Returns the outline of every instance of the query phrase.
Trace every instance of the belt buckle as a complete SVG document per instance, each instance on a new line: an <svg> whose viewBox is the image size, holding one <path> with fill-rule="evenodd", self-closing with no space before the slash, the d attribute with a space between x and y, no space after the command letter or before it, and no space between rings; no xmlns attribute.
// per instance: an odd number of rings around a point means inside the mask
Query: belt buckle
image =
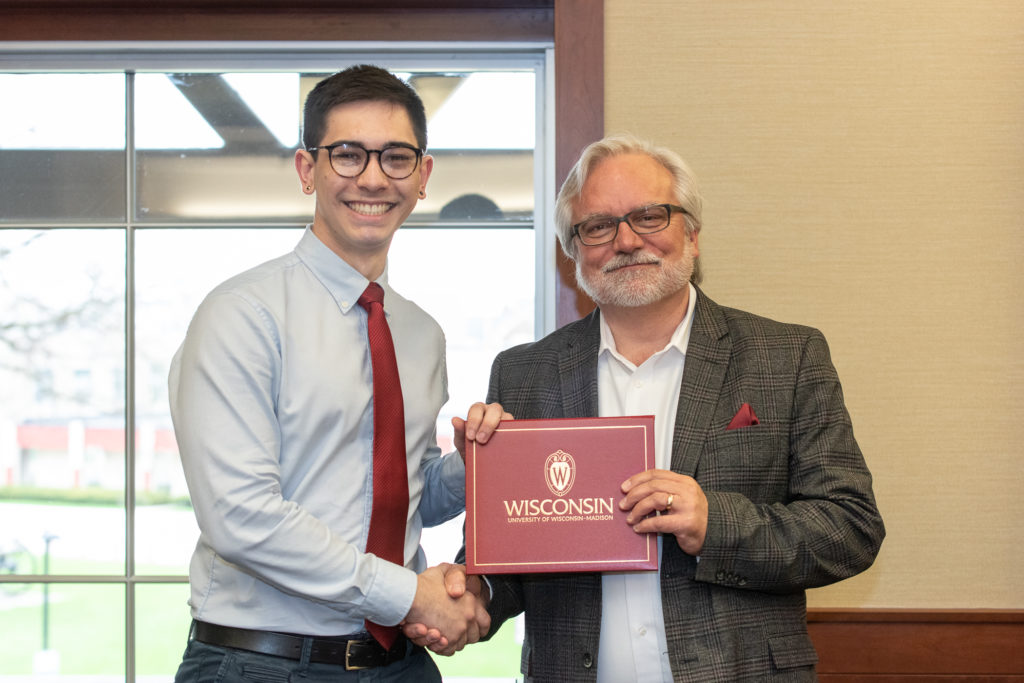
<svg viewBox="0 0 1024 683"><path fill-rule="evenodd" d="M371 667L363 666L359 666L349 664L350 651L353 643L361 641L348 640L346 643L345 658L345 667L346 671L355 671L365 669Z"/></svg>

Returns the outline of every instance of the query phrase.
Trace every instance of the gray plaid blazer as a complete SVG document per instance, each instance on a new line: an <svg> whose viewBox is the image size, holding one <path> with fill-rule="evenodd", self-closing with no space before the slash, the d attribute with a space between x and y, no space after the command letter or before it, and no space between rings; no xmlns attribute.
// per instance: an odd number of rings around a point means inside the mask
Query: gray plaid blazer
<svg viewBox="0 0 1024 683"><path fill-rule="evenodd" d="M715 304L699 290L682 380L670 468L695 478L709 498L709 527L699 562L679 549L674 537L665 537L660 579L671 666L676 682L814 681L817 656L807 633L805 590L839 581L871 566L886 532L873 496L871 476L856 441L824 336L813 328L781 323ZM490 575L492 634L504 620L526 611L526 633L521 666L528 682L595 681L602 606L600 574ZM493 363L487 400L499 402L518 419L597 416L597 352L600 340L598 310L538 341L503 351ZM727 431L726 427L742 404L750 403L760 424Z"/></svg>

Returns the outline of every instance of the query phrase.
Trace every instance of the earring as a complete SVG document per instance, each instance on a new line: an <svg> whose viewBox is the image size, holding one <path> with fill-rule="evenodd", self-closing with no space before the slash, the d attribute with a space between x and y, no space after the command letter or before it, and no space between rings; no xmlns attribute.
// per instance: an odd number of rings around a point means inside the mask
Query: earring
<svg viewBox="0 0 1024 683"><path fill-rule="evenodd" d="M425 189L421 189L419 192L419 195L418 195L420 199L425 199L426 197Z"/></svg>
<svg viewBox="0 0 1024 683"><path fill-rule="evenodd" d="M312 191L312 186L308 185L305 186L305 191L308 193Z"/></svg>

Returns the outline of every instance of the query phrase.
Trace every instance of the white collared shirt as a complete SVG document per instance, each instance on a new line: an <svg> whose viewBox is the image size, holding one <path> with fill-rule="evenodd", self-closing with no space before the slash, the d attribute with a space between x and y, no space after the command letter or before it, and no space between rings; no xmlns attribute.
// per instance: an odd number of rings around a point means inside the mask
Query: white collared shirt
<svg viewBox="0 0 1024 683"><path fill-rule="evenodd" d="M619 683L623 681L672 682L660 589L659 572L607 572L602 575L603 602L597 675L599 683ZM688 310L667 345L638 367L617 352L613 336L603 316L600 320L601 334L598 361L598 384L599 416L655 415L655 462L658 469L670 469L672 442L680 389L696 298L695 288L690 284ZM660 562L661 540L659 536L658 546Z"/></svg>

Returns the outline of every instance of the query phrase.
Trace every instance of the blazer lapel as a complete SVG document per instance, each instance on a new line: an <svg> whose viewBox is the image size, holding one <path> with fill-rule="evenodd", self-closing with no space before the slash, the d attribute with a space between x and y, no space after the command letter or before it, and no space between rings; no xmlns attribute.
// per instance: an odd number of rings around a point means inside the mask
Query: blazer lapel
<svg viewBox="0 0 1024 683"><path fill-rule="evenodd" d="M709 299L698 289L693 323L686 353L684 372L677 407L676 423L673 438L671 470L690 476L694 476L714 413L728 365L732 346L724 316L719 306Z"/></svg>
<svg viewBox="0 0 1024 683"><path fill-rule="evenodd" d="M579 333L569 338L559 357L559 374L561 386L563 415L567 417L594 417L598 415L597 353L600 342L599 309L594 309L579 328Z"/></svg>

